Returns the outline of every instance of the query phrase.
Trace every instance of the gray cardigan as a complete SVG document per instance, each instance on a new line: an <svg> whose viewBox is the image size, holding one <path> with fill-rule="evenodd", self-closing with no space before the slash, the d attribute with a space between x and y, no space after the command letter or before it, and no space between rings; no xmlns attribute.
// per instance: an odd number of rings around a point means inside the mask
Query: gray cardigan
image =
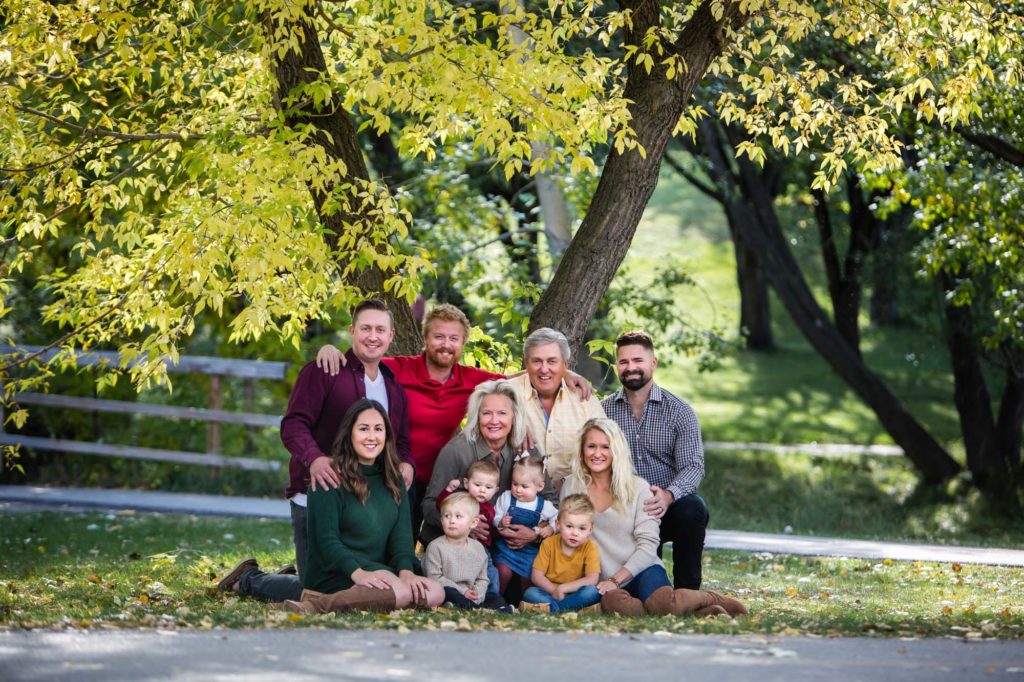
<svg viewBox="0 0 1024 682"><path fill-rule="evenodd" d="M660 541L659 520L648 515L643 508L643 502L653 496L646 481L638 476L634 476L635 500L632 509L621 512L612 507L595 514L592 536L600 551L601 561L601 579L606 580L621 568L625 568L633 577L653 565L664 566L656 554ZM571 494L588 494L583 480L571 477L566 479L561 494L563 498Z"/></svg>

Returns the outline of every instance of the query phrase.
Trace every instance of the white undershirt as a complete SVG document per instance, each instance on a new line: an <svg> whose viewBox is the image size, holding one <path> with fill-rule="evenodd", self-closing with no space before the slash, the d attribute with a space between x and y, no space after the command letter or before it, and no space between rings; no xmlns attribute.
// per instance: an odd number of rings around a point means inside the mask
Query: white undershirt
<svg viewBox="0 0 1024 682"><path fill-rule="evenodd" d="M371 380L368 374L364 373L364 381L366 397L368 399L378 401L384 408L385 412L389 412L389 405L384 376L378 367L376 380Z"/></svg>

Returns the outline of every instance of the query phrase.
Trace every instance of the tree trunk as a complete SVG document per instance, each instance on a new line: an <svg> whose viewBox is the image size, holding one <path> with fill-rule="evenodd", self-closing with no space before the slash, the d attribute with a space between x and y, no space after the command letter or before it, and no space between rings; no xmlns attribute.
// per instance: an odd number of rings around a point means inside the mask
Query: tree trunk
<svg viewBox="0 0 1024 682"><path fill-rule="evenodd" d="M730 217L729 224L733 239L737 269L737 278L740 295L741 313L740 325L746 340L747 350L759 351L768 350L774 347L774 342L771 325L771 315L767 281L755 252L748 247Z"/></svg>
<svg viewBox="0 0 1024 682"><path fill-rule="evenodd" d="M875 413L885 429L903 449L927 482L940 482L956 474L960 467L877 377L870 371L829 320L815 300L789 247L775 214L771 196L758 180L756 169L748 159L738 159L743 190L759 214L758 222L740 223L743 239L757 253L767 278L794 321L815 350Z"/></svg>
<svg viewBox="0 0 1024 682"><path fill-rule="evenodd" d="M1021 463L1022 429L1024 422L1024 380L1011 364L1006 371L1006 382L1002 396L997 424L999 447L1000 452L1006 457L1007 463L1011 471L1017 470Z"/></svg>
<svg viewBox="0 0 1024 682"><path fill-rule="evenodd" d="M675 52L684 58L688 68L671 81L665 77L666 67L657 59L650 73L634 62L630 61L624 95L630 102L631 124L644 151L610 152L585 218L565 253L549 286L536 306L530 321L531 329L547 326L556 328L566 334L575 354L580 350L587 326L627 252L642 214L656 186L662 157L675 125L710 63L721 54L725 46L722 30L725 24L737 29L747 21L737 3L729 2L717 8L723 12L719 21L712 14L712 2L706 1L695 11L674 45ZM624 44L641 45L648 30L660 27L660 4L654 0L630 1L622 0L621 7L631 10L631 26L625 30Z"/></svg>
<svg viewBox="0 0 1024 682"><path fill-rule="evenodd" d="M976 482L983 485L989 475L995 472L999 463L998 441L995 422L991 406L991 399L985 383L979 355L980 351L973 329L971 312L967 306L958 306L947 303L945 309L947 324L947 339L954 376L954 398L958 413L965 447L967 466ZM949 289L951 284L947 281L944 288Z"/></svg>
<svg viewBox="0 0 1024 682"><path fill-rule="evenodd" d="M340 98L336 96L318 108L310 101L295 105L286 116L286 123L293 128L302 125L313 125L314 131L306 143L321 146L329 159L344 161L350 178L369 182L370 178L352 119L342 106ZM276 103L279 107L293 89L301 85L316 82L326 73L326 64L317 33L309 14L310 6L306 6L306 14L296 20L296 26L280 26L278 19L264 15L264 22L269 36L290 34L293 29L298 28L303 37L299 44L274 61L274 72L278 87ZM388 275L375 265L360 272L353 284L366 294L381 297L387 302L395 317L396 336L391 348L393 354L415 354L422 348L422 339L408 303L389 294L382 286ZM337 247L337 237L345 229L343 223L362 224L362 216L337 211L329 214L324 211L327 194L310 188L321 223L329 230L332 248Z"/></svg>
<svg viewBox="0 0 1024 682"><path fill-rule="evenodd" d="M757 221L757 215L740 190L734 168L725 150L726 136L716 120L704 119L699 125L699 147L693 145L692 153L702 155L708 163L707 171L717 190L709 193L723 206L734 246L741 311L740 325L748 350L768 350L774 346L767 281L756 254L743 240L742 231L736 224L741 221Z"/></svg>

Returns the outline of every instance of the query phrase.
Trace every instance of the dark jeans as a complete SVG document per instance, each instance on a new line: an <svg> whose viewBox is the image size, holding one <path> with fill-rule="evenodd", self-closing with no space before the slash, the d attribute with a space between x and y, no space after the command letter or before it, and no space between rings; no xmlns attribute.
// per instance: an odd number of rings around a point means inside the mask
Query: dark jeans
<svg viewBox="0 0 1024 682"><path fill-rule="evenodd" d="M628 592L632 596L644 603L653 592L662 587L670 586L667 574L663 566L656 564L645 569L631 579L621 588Z"/></svg>
<svg viewBox="0 0 1024 682"><path fill-rule="evenodd" d="M266 573L258 569L249 570L239 578L239 594L277 602L288 600L300 601L303 587L301 577L305 570L308 552L306 529L306 508L290 503L293 538L296 554L295 563L299 575L282 575L275 573Z"/></svg>
<svg viewBox="0 0 1024 682"><path fill-rule="evenodd" d="M457 608L466 609L499 609L505 607L506 603L502 597L497 594L487 593L480 604L475 603L466 597L455 588L449 587L444 587L445 597L445 601L450 603Z"/></svg>
<svg viewBox="0 0 1024 682"><path fill-rule="evenodd" d="M420 538L420 531L424 519L422 509L422 505L426 490L427 483L422 483L414 480L413 484L408 491L410 506L412 517L413 543L415 548L416 543Z"/></svg>
<svg viewBox="0 0 1024 682"><path fill-rule="evenodd" d="M293 532L293 543L295 547L295 563L300 581L305 572L306 565L308 558L308 543L306 523L306 508L296 504L290 501L291 520Z"/></svg>
<svg viewBox="0 0 1024 682"><path fill-rule="evenodd" d="M709 518L709 509L705 501L695 492L672 503L661 520L660 533L659 558L662 553L662 545L667 542L672 542L673 576L673 584L676 589L684 588L698 590L702 581L702 557Z"/></svg>

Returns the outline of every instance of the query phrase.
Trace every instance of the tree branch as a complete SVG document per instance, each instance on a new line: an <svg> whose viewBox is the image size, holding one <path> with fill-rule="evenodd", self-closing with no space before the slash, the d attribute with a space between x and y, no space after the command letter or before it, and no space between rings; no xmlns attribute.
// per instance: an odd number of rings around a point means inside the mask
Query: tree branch
<svg viewBox="0 0 1024 682"><path fill-rule="evenodd" d="M720 203L725 203L725 198L723 194L712 186L696 176L687 169L673 157L670 153L666 152L663 159L668 165L701 192Z"/></svg>
<svg viewBox="0 0 1024 682"><path fill-rule="evenodd" d="M963 126L958 126L953 130L964 139L971 143L1003 160L1019 167L1024 167L1024 151L1008 142L999 136L973 131Z"/></svg>

